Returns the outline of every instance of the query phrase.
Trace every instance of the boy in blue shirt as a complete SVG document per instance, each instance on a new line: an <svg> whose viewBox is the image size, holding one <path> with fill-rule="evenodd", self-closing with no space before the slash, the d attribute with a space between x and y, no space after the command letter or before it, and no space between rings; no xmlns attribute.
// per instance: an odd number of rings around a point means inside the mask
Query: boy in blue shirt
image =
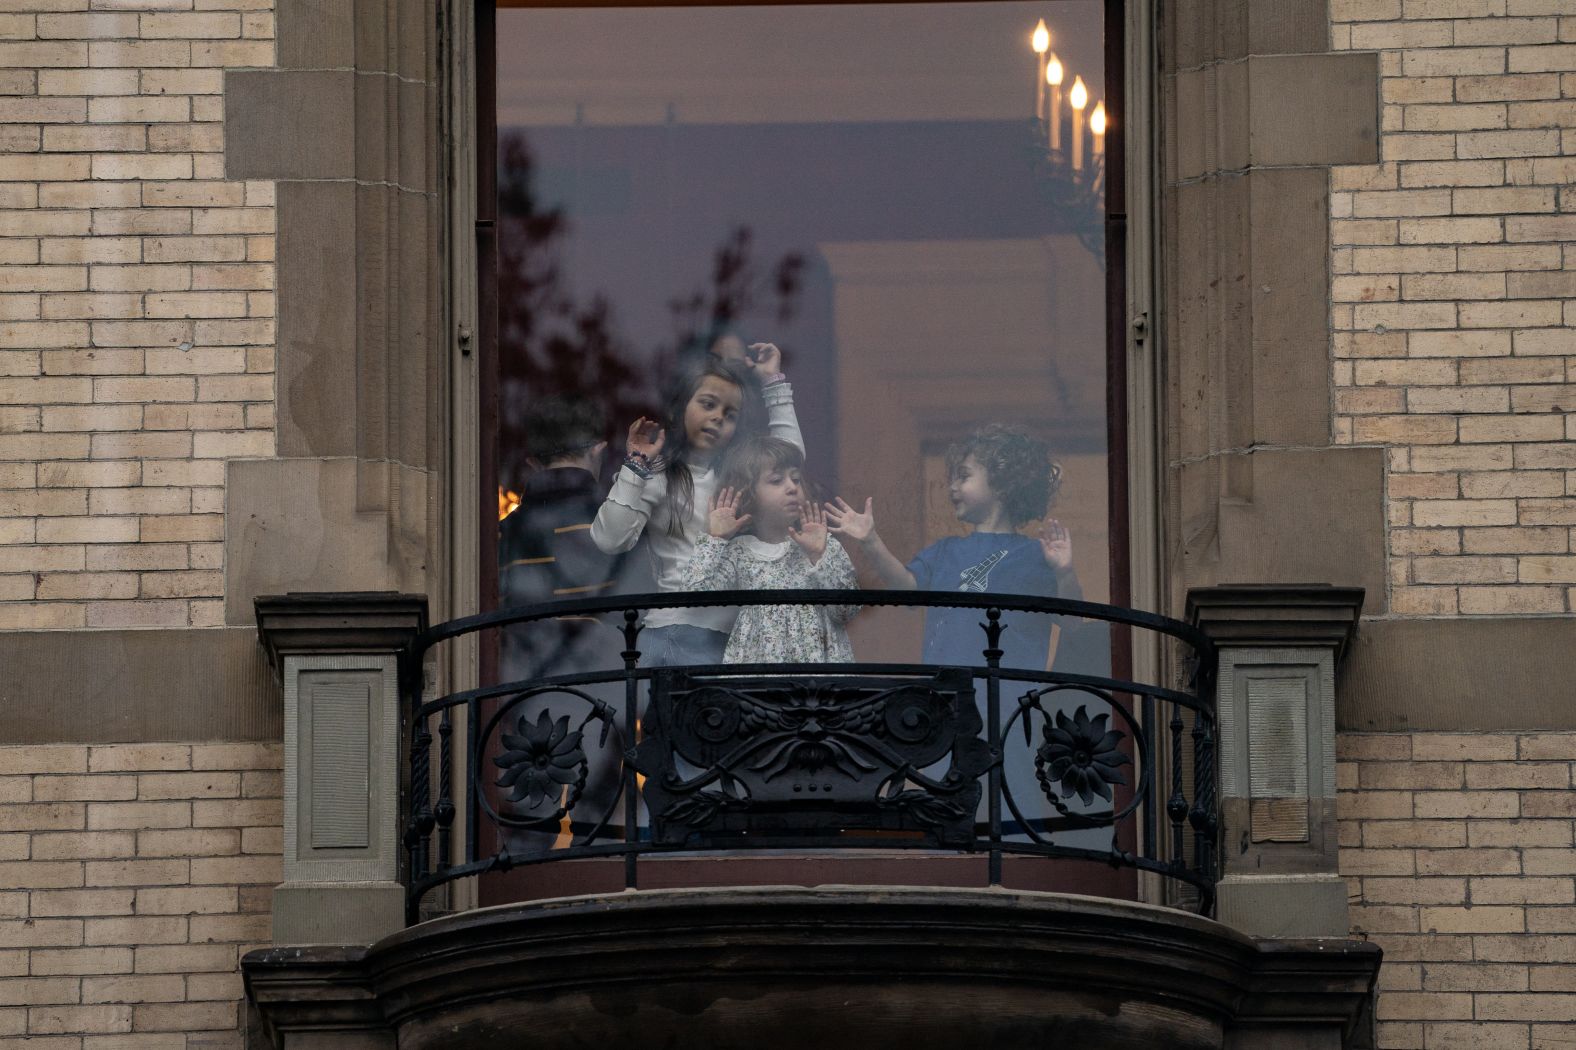
<svg viewBox="0 0 1576 1050"><path fill-rule="evenodd" d="M969 526L968 535L943 538L920 551L906 566L894 556L875 531L871 498L860 512L840 498L826 506L828 529L843 540L861 547L884 586L891 588L986 593L1079 599L1083 595L1074 570L1070 532L1056 519L1046 519L1036 536L1024 536L1016 530L1046 514L1060 484L1060 467L1051 460L1048 445L1020 426L991 423L948 449L949 493L957 518ZM922 659L926 664L983 666L986 640L979 609L933 608L927 610ZM1001 667L1046 671L1055 616L1007 612L1002 614ZM1031 827L1042 834L1054 831L1056 819L1042 797L1031 750L1011 748L1004 762L1006 785ZM1061 844L1098 848L1100 831L1075 831ZM1035 685L1003 683L1003 720L1011 713L1016 695ZM1022 839L1026 831L1016 818L1006 818L1003 828L1009 837ZM981 835L987 826L988 801L982 798L976 818ZM1055 711L1069 706L1075 694L1062 693L1051 702ZM984 715L985 698L975 697Z"/></svg>
<svg viewBox="0 0 1576 1050"><path fill-rule="evenodd" d="M861 547L885 587L891 588L1081 598L1081 589L1074 570L1070 532L1055 519L1046 519L1037 537L1024 536L1016 530L1045 514L1059 486L1060 467L1051 460L1048 445L1018 425L990 424L948 449L949 493L957 517L971 528L968 535L944 538L922 550L905 566L875 532L872 498L861 512L840 498L825 506L829 531ZM928 609L922 660L927 664L983 665L985 640L978 609ZM1005 613L1002 666L1044 670L1047 666L1053 617L1042 615Z"/></svg>

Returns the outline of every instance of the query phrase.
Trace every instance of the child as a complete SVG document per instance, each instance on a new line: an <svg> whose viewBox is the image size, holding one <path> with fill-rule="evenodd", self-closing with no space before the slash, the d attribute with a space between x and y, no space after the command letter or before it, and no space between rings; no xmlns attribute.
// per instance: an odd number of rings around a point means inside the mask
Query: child
<svg viewBox="0 0 1576 1050"><path fill-rule="evenodd" d="M824 516L806 492L802 477L803 453L798 447L775 437L749 439L731 459L720 489L711 499L707 536L700 538L684 578L687 590L812 588L817 590L856 587L853 565L840 543L829 543ZM740 611L722 657L725 663L802 663L851 662L853 657L845 626L855 610L848 606L747 606Z"/></svg>
<svg viewBox="0 0 1576 1050"><path fill-rule="evenodd" d="M840 498L826 505L827 526L834 535L860 544L884 585L891 588L995 593L1076 598L1082 595L1073 566L1070 534L1055 518L1046 521L1034 539L1016 530L1046 513L1059 485L1060 467L1050 459L1048 446L1019 425L990 424L947 450L950 493L956 516L970 528L969 535L944 538L924 549L906 566L895 557L875 531L871 498L861 513ZM927 611L922 661L933 664L981 665L986 641L979 610L934 608ZM1048 662L1052 617L1011 613L1003 615L1002 666L1044 670Z"/></svg>
<svg viewBox="0 0 1576 1050"><path fill-rule="evenodd" d="M605 552L629 551L651 524L648 538L658 590L684 591L684 572L699 538L707 533L708 508L716 490L720 459L737 437L753 436L764 430L802 450L803 440L794 411L792 389L779 370L781 354L772 344L753 344L750 369L711 357L692 363L682 375L667 406L663 425L642 417L629 426L626 460L592 525L591 538ZM732 608L675 608L653 610L646 615L642 644L647 666L720 663L737 610Z"/></svg>

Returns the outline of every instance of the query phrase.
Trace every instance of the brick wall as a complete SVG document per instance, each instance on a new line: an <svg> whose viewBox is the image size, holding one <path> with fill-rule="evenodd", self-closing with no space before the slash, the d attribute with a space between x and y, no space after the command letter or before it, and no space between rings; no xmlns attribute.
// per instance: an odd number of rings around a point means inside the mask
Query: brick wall
<svg viewBox="0 0 1576 1050"><path fill-rule="evenodd" d="M0 627L197 626L222 623L224 459L273 455L273 184L224 180L222 75L225 67L273 65L272 0L11 0L0 15Z"/></svg>
<svg viewBox="0 0 1576 1050"><path fill-rule="evenodd" d="M1576 103L1576 0L1331 0L1334 47L1381 51L1383 164L1333 170L1331 208L1336 440L1389 446L1390 607L1402 614L1561 613L1576 609L1576 444L1576 271L1576 173Z"/></svg>
<svg viewBox="0 0 1576 1050"><path fill-rule="evenodd" d="M1377 941L1387 954L1380 976L1380 1047L1398 1050L1535 1050L1576 1045L1576 850L1572 850L1576 795L1571 786L1576 734L1416 734L1349 734L1338 738L1340 869L1348 880L1353 935Z"/></svg>
<svg viewBox="0 0 1576 1050"><path fill-rule="evenodd" d="M33 1050L216 1050L239 1047L240 954L269 940L271 890L281 879L281 749L275 744L150 744L0 748L0 1047L25 1045Z"/></svg>

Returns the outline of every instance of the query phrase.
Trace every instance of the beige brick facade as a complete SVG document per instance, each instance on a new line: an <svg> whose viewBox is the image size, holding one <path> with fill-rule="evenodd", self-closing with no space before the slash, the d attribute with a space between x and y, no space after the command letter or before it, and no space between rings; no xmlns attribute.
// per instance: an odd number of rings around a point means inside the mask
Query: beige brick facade
<svg viewBox="0 0 1576 1050"><path fill-rule="evenodd" d="M1572 781L1576 733L1489 734L1349 734L1338 739L1340 870L1348 882L1353 935L1380 943L1385 952L1378 1003L1379 1047L1392 1050L1528 1050L1576 1043L1576 850L1572 850L1576 802Z"/></svg>
<svg viewBox="0 0 1576 1050"><path fill-rule="evenodd" d="M269 942L271 888L281 880L281 748L271 744L169 744L0 748L0 1044L78 1050L240 1047L241 953Z"/></svg>
<svg viewBox="0 0 1576 1050"><path fill-rule="evenodd" d="M448 274L392 266L344 309L364 318L322 339L290 337L286 392L332 360L325 404L356 403L360 417L343 429L306 399L275 439L275 184L225 179L225 71L276 62L272 0L10 0L0 5L0 630L219 627L225 623L226 461L269 457L282 445L297 464L356 455L354 510L313 507L332 542L314 572L375 533L434 581L468 570L408 525L453 493L433 484L417 497L385 463L418 461L405 405L442 417L435 430L461 425L436 381L429 391L415 381L430 345L448 345L384 302L467 294L443 284ZM1387 521L1388 600L1372 607L1399 617L1576 614L1576 0L1328 0L1335 49L1379 52L1381 163L1334 168L1330 176L1331 388L1309 383L1320 408L1331 397L1333 440L1344 445L1383 446L1385 499L1369 496L1349 513ZM240 1050L243 998L238 959L270 938L271 893L282 876L282 749L278 744L180 742L0 746L0 1048ZM1576 733L1345 733L1339 740L1340 869L1349 885L1353 935L1380 943L1386 956L1377 1008L1379 1046L1399 1050L1576 1046ZM342 260L395 258L394 239L425 243L415 206L437 190L399 150L419 158L427 115L381 124L390 115L348 88L339 98L347 112L314 126L343 129L344 172L280 183L287 232L322 204L293 190L343 188L349 205L400 217L356 233ZM235 704L244 694L272 715L281 706L262 662L243 666L218 650L223 636L246 633L250 595L291 589L237 557L231 631L169 631L194 651L184 681L225 668L221 686L182 698L187 710ZM1423 724L1381 710L1414 702L1389 688L1346 686L1337 712L1345 725ZM406 26L375 70L415 107L415 78L398 43L437 48ZM1415 638L1382 655L1403 667L1438 661L1439 650ZM150 648L126 664L139 700L152 708ZM297 71L350 73L303 44ZM1274 558L1252 571L1270 582L1331 577L1280 569ZM300 289L320 262L297 249L286 272ZM1508 627L1507 623L1377 623L1378 628L1426 629ZM1486 695L1498 669L1487 659L1462 689ZM399 585L434 597L434 619L449 605L437 582ZM400 367L356 373L366 346ZM164 742L169 727L112 730ZM47 636L70 645L120 631ZM223 730L251 740L256 727L227 721ZM418 330L408 345L386 338L396 327ZM1323 328L1294 342L1323 347Z"/></svg>
<svg viewBox="0 0 1576 1050"><path fill-rule="evenodd" d="M1393 613L1418 615L1566 613L1576 609L1576 254L1576 160L1568 156L1576 141L1576 0L1331 0L1335 48L1381 51L1382 164L1334 168L1331 189L1332 304L1335 436L1339 442L1388 446L1389 595Z"/></svg>
<svg viewBox="0 0 1576 1050"><path fill-rule="evenodd" d="M223 621L224 460L274 455L274 199L272 183L225 180L222 89L225 68L271 66L275 58L271 0L14 0L0 17L0 629L215 625Z"/></svg>

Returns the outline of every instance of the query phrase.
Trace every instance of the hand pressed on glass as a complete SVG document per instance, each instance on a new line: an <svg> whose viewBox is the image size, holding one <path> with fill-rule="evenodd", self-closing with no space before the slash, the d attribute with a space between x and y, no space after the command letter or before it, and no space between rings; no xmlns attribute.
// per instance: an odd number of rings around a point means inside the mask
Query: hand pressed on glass
<svg viewBox="0 0 1576 1050"><path fill-rule="evenodd" d="M1071 568L1073 560L1071 533L1058 519L1050 518L1045 521L1037 534L1046 563L1057 572L1064 572Z"/></svg>
<svg viewBox="0 0 1576 1050"><path fill-rule="evenodd" d="M803 551L812 564L817 564L827 549L829 528L822 510L812 501L804 504L798 526L789 525L787 534Z"/></svg>
<svg viewBox="0 0 1576 1050"><path fill-rule="evenodd" d="M725 487L714 494L710 502L708 521L708 531L711 536L721 539L730 539L752 520L751 515L737 513L745 494L740 490Z"/></svg>
<svg viewBox="0 0 1576 1050"><path fill-rule="evenodd" d="M882 586L894 589L915 589L915 578L891 552L876 531L873 510L873 497L867 497L863 511L857 510L841 497L835 497L833 501L826 503L824 508L830 532L845 541L859 544L880 579Z"/></svg>
<svg viewBox="0 0 1576 1050"><path fill-rule="evenodd" d="M862 512L856 510L840 497L836 497L833 501L826 503L824 509L826 522L831 533L858 542L864 542L874 533L873 497L867 497L865 508Z"/></svg>

